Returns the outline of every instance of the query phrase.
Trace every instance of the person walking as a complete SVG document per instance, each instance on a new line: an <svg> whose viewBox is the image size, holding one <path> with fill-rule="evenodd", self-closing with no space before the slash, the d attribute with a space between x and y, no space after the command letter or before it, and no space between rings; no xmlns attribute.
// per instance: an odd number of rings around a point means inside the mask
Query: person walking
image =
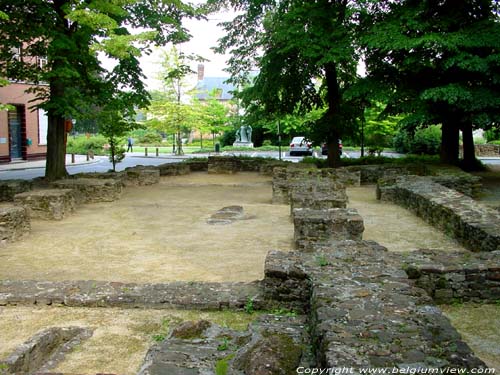
<svg viewBox="0 0 500 375"><path fill-rule="evenodd" d="M132 138L130 137L128 137L128 145L127 152L133 152L133 144L134 142Z"/></svg>

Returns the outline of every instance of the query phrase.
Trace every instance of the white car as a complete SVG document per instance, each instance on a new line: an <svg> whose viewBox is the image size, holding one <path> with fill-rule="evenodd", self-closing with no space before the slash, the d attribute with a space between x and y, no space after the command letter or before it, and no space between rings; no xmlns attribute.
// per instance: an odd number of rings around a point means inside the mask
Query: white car
<svg viewBox="0 0 500 375"><path fill-rule="evenodd" d="M294 137L291 142L290 144L289 153L290 156L301 155L307 155L311 156L313 153L312 146L312 142L311 142L304 137Z"/></svg>

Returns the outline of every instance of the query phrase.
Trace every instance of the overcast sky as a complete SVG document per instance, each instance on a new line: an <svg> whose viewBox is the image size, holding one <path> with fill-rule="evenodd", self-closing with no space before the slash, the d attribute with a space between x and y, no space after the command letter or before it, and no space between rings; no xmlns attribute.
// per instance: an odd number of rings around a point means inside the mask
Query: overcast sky
<svg viewBox="0 0 500 375"><path fill-rule="evenodd" d="M217 55L210 48L217 46L217 40L225 34L221 27L217 26L221 21L228 21L233 18L234 13L226 11L221 13L211 14L207 20L189 20L185 22L185 26L190 32L192 36L190 41L181 45L181 50L186 53L193 53L203 57L209 61L204 62L205 68L205 77L227 77L229 73L223 72L228 56ZM152 55L141 57L141 66L147 78L146 83L149 89L159 89L162 85L156 78L161 68L160 64L161 60L162 50L167 51L171 46L167 46L154 52ZM196 71L197 63L193 63L192 69ZM195 1L197 4L201 1Z"/></svg>

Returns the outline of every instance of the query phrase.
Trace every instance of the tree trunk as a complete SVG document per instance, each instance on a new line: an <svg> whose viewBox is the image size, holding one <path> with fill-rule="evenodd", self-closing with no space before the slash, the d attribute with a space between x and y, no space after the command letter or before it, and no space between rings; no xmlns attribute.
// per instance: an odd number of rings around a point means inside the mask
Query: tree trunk
<svg viewBox="0 0 500 375"><path fill-rule="evenodd" d="M341 166L340 154L338 145L338 141L340 137L339 128L340 128L338 112L340 107L341 100L336 67L334 63L325 64L325 78L327 89L327 95L328 109L325 115L321 120L322 124L320 124L328 129L327 144L328 150L327 165L332 168L336 168Z"/></svg>
<svg viewBox="0 0 500 375"><path fill-rule="evenodd" d="M463 168L466 170L471 171L476 168L475 147L474 148L473 133L472 124L469 122L464 122L461 127L462 131L463 143Z"/></svg>
<svg viewBox="0 0 500 375"><path fill-rule="evenodd" d="M443 122L442 127L442 136L441 145L440 160L442 163L456 165L458 164L459 150L459 126L454 120Z"/></svg>
<svg viewBox="0 0 500 375"><path fill-rule="evenodd" d="M181 132L179 131L177 134L177 155L183 155L182 144Z"/></svg>
<svg viewBox="0 0 500 375"><path fill-rule="evenodd" d="M65 120L63 117L52 114L49 110L48 119L47 142L47 153L46 160L45 179L52 181L67 177L68 175L65 165L66 152L65 135Z"/></svg>

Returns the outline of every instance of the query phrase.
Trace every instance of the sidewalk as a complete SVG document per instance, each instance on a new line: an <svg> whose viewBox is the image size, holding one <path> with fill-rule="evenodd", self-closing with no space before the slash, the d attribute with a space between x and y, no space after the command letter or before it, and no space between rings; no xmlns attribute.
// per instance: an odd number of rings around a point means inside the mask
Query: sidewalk
<svg viewBox="0 0 500 375"><path fill-rule="evenodd" d="M19 170L31 169L36 168L45 168L46 162L45 158L42 160L29 161L21 160L16 160L9 163L4 164L0 164L0 171ZM96 163L103 157L95 156L94 159L87 160L87 155L75 155L74 163L72 163L72 155L67 153L66 158L66 166L89 164Z"/></svg>

